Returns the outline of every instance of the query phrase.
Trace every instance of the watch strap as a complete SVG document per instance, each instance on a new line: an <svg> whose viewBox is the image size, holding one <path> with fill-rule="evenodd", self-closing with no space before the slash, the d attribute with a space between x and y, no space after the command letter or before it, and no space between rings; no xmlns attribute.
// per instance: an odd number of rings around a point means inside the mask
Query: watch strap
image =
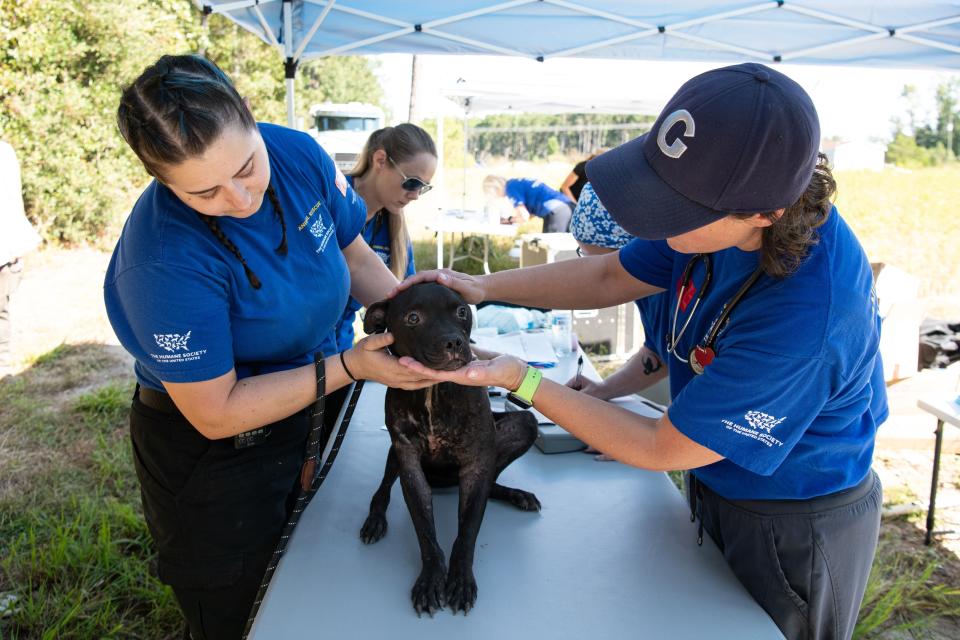
<svg viewBox="0 0 960 640"><path fill-rule="evenodd" d="M533 397L540 385L542 378L542 374L540 370L532 366L528 366L523 379L520 385L511 395L522 400L528 405L532 406L533 402Z"/></svg>

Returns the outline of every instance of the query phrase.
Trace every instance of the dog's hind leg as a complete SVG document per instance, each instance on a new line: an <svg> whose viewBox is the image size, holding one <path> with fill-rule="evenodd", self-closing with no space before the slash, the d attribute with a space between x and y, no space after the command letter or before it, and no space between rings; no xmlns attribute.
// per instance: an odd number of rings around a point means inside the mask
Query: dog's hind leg
<svg viewBox="0 0 960 640"><path fill-rule="evenodd" d="M446 584L446 603L454 614L458 611L468 613L475 603L477 596L477 586L473 571L474 551L492 482L491 472L493 460L491 456L485 460L476 459L461 467L460 473L458 534L452 548Z"/></svg>
<svg viewBox="0 0 960 640"><path fill-rule="evenodd" d="M495 439L497 456L496 465L496 478L510 464L528 450L537 437L537 419L527 411L494 413L495 427ZM520 509L527 511L540 511L541 505L533 493L494 483L491 489L490 498L510 503Z"/></svg>
<svg viewBox="0 0 960 640"><path fill-rule="evenodd" d="M381 484L371 499L369 514L360 530L360 538L366 544L372 544L381 539L387 533L387 526L386 511L390 501L392 487L398 476L398 466L397 457L393 446L391 445L387 456L384 474Z"/></svg>

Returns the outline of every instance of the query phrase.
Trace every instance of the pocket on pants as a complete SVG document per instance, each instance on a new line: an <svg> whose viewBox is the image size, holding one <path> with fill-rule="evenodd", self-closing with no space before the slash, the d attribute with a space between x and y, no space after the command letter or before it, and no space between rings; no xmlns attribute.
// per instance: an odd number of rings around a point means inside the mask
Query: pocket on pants
<svg viewBox="0 0 960 640"><path fill-rule="evenodd" d="M765 544L772 570L785 594L796 606L802 617L807 618L809 607L807 599L801 592L808 593L810 587L809 583L811 575L803 576L789 575L785 566L795 568L800 565L786 560L782 555L787 552L778 549L778 539L775 528L776 521L771 518L763 521L763 529ZM798 545L796 540L790 541L783 545L784 541L780 540L783 546L792 546L798 549L804 548L812 554L814 549L813 542L811 538L805 545ZM795 526L808 530L809 529L798 522ZM808 563L804 563L808 567L812 566ZM816 556L814 562L819 561Z"/></svg>

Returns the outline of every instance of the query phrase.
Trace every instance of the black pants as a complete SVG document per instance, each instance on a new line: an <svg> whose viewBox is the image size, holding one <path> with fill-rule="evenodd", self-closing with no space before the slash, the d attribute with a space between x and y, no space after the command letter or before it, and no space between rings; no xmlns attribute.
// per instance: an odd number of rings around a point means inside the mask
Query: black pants
<svg viewBox="0 0 960 640"><path fill-rule="evenodd" d="M157 393L151 394L151 407L141 401L139 387L133 399L130 422L135 466L140 483L145 518L158 552L158 578L173 588L194 640L240 638L266 567L296 499L309 427L309 409L267 426L268 434L259 445L241 449L234 448L234 439L207 440L179 412L156 401ZM335 420L339 408L338 399L328 396L324 420Z"/></svg>
<svg viewBox="0 0 960 640"><path fill-rule="evenodd" d="M744 501L728 500L716 494L692 474L687 474L687 488L692 510L700 519L703 528L716 543L741 583L770 616L788 640L848 639L852 636L877 545L882 501L882 487L873 470L855 487L829 495L807 500Z"/></svg>

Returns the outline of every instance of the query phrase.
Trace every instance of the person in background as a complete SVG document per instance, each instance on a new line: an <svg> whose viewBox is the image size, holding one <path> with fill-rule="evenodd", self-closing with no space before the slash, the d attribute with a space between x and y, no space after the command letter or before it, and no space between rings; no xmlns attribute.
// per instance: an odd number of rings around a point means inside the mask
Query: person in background
<svg viewBox="0 0 960 640"><path fill-rule="evenodd" d="M359 235L367 214L365 205L331 159L307 133L256 121L227 76L212 62L198 55L162 56L122 92L117 115L120 132L153 180L138 199L125 223L104 279L104 296L108 317L123 347L134 357L137 385L132 402L130 424L134 464L140 484L144 516L156 548L159 580L172 587L193 640L240 638L266 568L296 501L311 423L310 406L326 394L325 423L338 412L328 395L362 378L401 388L422 388L432 383L404 368L383 349L393 341L390 334L370 336L338 355L334 329L351 294L365 305L383 298L398 281Z"/></svg>
<svg viewBox="0 0 960 640"><path fill-rule="evenodd" d="M6 140L0 140L0 379L10 375L13 371L11 300L21 281L23 268L23 256L36 248L42 240L26 218L22 193L21 169L15 150Z"/></svg>
<svg viewBox="0 0 960 640"><path fill-rule="evenodd" d="M567 232L575 201L538 180L525 178L513 178L509 179L496 175L488 175L483 182L483 188L486 195L491 198L506 197L514 207L514 215L506 222L526 222L532 215L543 218L543 232Z"/></svg>
<svg viewBox="0 0 960 640"><path fill-rule="evenodd" d="M436 170L437 158L435 144L429 134L419 126L409 123L405 123L392 127L386 127L371 133L356 165L347 176L347 180L366 204L366 218L360 235L400 281L415 272L413 248L404 218L404 207L432 189L430 182ZM336 328L338 351L345 351L354 345L354 318L362 304L352 295Z"/></svg>
<svg viewBox="0 0 960 640"><path fill-rule="evenodd" d="M575 202L578 202L583 188L588 182L586 174L586 165L588 161L606 151L608 149L602 148L591 154L585 159L576 164L560 186L559 191Z"/></svg>
<svg viewBox="0 0 960 640"><path fill-rule="evenodd" d="M820 126L814 103L800 85L777 70L754 62L712 69L687 81L669 101L649 132L588 162L589 181L613 219L636 238L617 252L476 276L446 270L417 272L400 286L435 280L458 291L471 304L495 300L533 307L572 309L604 308L661 292L668 298L654 335L663 335L673 401L659 420L645 417L543 378L539 371L512 355L475 361L456 371L434 371L407 357L399 361L421 375L462 384L503 387L587 444L643 470L687 470L687 488L697 541L709 534L742 584L790 640L851 639L877 546L883 489L871 465L877 430L889 414L879 348L880 322L870 264L858 239L832 203L837 187L825 155L819 152Z"/></svg>
<svg viewBox="0 0 960 640"><path fill-rule="evenodd" d="M660 322L659 314L665 312L667 301L663 292L638 299L636 303L644 333L644 344L620 369L602 381L595 381L576 375L566 385L603 400L609 400L614 398L644 391L667 377L668 371L660 354L664 349L663 336L657 336L656 329ZM597 196L589 182L584 185L573 214L570 230L578 244L578 255L585 256L602 255L618 251L632 240L632 236L615 222ZM614 460L611 456L599 452L591 446L585 452L598 454L595 459L605 461Z"/></svg>

